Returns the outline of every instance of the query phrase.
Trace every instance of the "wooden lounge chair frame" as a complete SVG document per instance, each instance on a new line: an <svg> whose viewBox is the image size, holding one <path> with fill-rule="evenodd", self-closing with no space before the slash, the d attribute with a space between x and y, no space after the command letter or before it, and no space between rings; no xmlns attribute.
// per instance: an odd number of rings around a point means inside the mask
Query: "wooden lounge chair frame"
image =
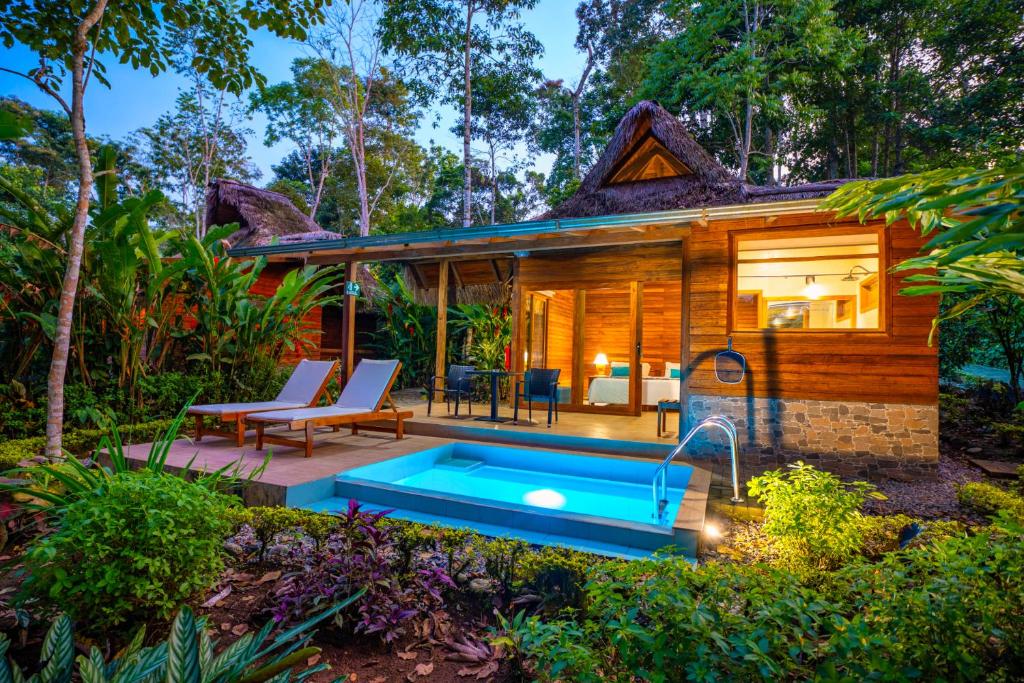
<svg viewBox="0 0 1024 683"><path fill-rule="evenodd" d="M269 417L251 420L256 426L256 448L261 450L265 444L282 445L303 448L305 458L312 457L315 430L320 427L331 427L335 433L344 425L350 426L352 435L358 435L360 423L395 420L395 439L404 439L404 420L413 417L413 411L400 411L390 395L391 389L403 365L399 362L392 374L380 400L372 411L342 415L327 415L322 417L304 418L293 420L285 423ZM266 424L287 424L288 430L304 432L304 439L292 438L265 433ZM390 429L373 425L365 425L361 428L371 431L390 431Z"/></svg>
<svg viewBox="0 0 1024 683"><path fill-rule="evenodd" d="M219 415L201 414L194 414L195 420L195 441L199 443L205 435L215 435L235 438L236 447L244 447L246 418L249 414L268 411L266 407L249 410L243 410L219 413ZM309 407L314 407L324 396L329 404L332 400L327 388L331 380L337 371L339 362L335 360L332 367L309 404ZM204 417L217 417L222 425L232 423L235 428L217 427L208 427L204 425Z"/></svg>

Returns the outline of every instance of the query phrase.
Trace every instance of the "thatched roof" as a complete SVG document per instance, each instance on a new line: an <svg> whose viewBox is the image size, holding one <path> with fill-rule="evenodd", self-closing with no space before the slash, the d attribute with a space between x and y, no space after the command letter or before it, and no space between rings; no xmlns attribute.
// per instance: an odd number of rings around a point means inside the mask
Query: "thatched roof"
<svg viewBox="0 0 1024 683"><path fill-rule="evenodd" d="M627 112L618 125L609 143L574 195L540 217L548 219L638 213L731 204L778 201L826 196L844 181L839 181L784 187L764 187L742 183L696 142L679 119L653 101L641 101Z"/></svg>
<svg viewBox="0 0 1024 683"><path fill-rule="evenodd" d="M217 179L210 183L206 197L206 225L239 224L239 229L227 239L235 247L266 246L276 238L279 243L337 238L338 234L323 230L314 220L302 213L286 196L279 193L254 187L237 181L226 179Z"/></svg>

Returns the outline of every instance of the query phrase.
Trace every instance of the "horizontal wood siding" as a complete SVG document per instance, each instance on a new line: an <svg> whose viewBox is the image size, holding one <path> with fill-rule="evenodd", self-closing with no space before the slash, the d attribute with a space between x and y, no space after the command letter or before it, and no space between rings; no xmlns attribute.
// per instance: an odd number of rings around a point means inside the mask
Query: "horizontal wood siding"
<svg viewBox="0 0 1024 683"><path fill-rule="evenodd" d="M643 317L642 360L651 364L651 374L657 376L663 376L666 362L679 362L680 354L681 312L681 280L677 273L677 280L671 281L645 282L643 290Z"/></svg>
<svg viewBox="0 0 1024 683"><path fill-rule="evenodd" d="M598 353L605 353L610 362L629 362L631 353L630 339L631 329L630 302L630 291L627 286L613 289L601 289L587 290L585 305L585 323L583 353L584 362L590 373L594 370L593 362Z"/></svg>
<svg viewBox="0 0 1024 683"><path fill-rule="evenodd" d="M548 300L547 345L547 367L560 369L559 382L560 386L570 387L572 383L573 367L573 329L574 307L574 292L563 290L555 292L555 296Z"/></svg>
<svg viewBox="0 0 1024 683"><path fill-rule="evenodd" d="M931 322L937 311L937 297L905 297L897 294L904 276L885 275L882 309L885 330L856 332L832 331L811 331L729 330L729 300L734 284L730 266L730 233L745 230L840 229L858 227L856 222L829 221L818 214L780 217L770 223L763 218L713 222L705 226L694 225L691 235L692 263L691 317L689 322L691 371L688 388L691 394L817 399L920 404L936 404L938 388L937 347L926 345ZM714 378L714 354L725 348L728 335L733 335L735 348L747 357L749 371L747 380L738 385L723 385ZM884 230L884 262L890 266L916 254L924 240L903 222Z"/></svg>
<svg viewBox="0 0 1024 683"><path fill-rule="evenodd" d="M590 289L625 285L632 281L678 280L680 276L680 248L678 243L637 246L605 248L595 251L564 252L556 254L534 254L519 260L520 274L517 282L527 290Z"/></svg>

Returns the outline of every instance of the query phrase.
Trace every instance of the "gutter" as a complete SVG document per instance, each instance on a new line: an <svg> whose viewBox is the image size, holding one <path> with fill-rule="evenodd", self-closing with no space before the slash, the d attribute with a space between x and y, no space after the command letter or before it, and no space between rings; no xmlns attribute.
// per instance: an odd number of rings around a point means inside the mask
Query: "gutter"
<svg viewBox="0 0 1024 683"><path fill-rule="evenodd" d="M307 252L334 252L355 249L363 250L384 247L409 247L437 243L441 246L453 246L460 241L499 238L529 237L533 235L565 233L587 230L669 225L736 218L775 216L816 211L821 198L686 209L669 211L580 218L558 219L466 228L445 228L426 231L308 241L229 249L228 254L233 257L249 257L292 254Z"/></svg>

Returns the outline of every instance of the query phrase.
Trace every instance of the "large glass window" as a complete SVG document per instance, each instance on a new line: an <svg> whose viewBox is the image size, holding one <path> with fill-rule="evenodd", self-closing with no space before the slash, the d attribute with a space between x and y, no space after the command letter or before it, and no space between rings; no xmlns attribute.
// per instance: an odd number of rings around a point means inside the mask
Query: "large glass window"
<svg viewBox="0 0 1024 683"><path fill-rule="evenodd" d="M881 308L882 302L880 273L882 269L879 232L872 231L856 234L829 234L800 237L742 237L737 240L733 318L733 329L828 330L879 330L882 326Z"/></svg>

